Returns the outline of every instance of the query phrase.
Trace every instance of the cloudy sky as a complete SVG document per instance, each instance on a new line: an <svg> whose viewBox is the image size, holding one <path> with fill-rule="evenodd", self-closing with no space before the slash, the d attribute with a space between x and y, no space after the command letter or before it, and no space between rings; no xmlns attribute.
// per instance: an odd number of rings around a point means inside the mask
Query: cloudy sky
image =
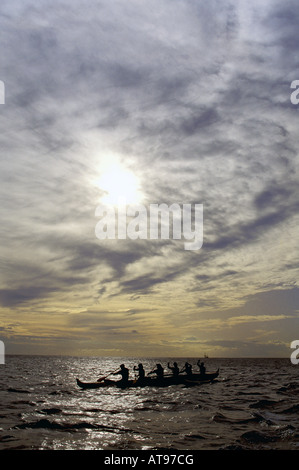
<svg viewBox="0 0 299 470"><path fill-rule="evenodd" d="M1 224L0 338L5 344L7 353L26 354L65 354L119 356L201 356L205 353L215 357L264 356L290 356L290 342L299 338L298 235L298 143L299 107L291 103L291 82L299 78L298 1L254 0L165 0L131 1L85 0L2 0L0 8L1 49L0 78L5 83L5 104L0 104L1 148L0 178ZM200 250L185 250L183 240L145 239L100 240L96 236L96 209L105 199L130 194L132 204L204 204L203 245Z"/></svg>

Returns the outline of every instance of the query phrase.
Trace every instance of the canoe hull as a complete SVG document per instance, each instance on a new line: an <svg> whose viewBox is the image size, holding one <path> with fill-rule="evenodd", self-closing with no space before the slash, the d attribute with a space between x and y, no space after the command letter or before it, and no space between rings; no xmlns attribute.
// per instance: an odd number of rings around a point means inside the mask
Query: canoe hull
<svg viewBox="0 0 299 470"><path fill-rule="evenodd" d="M76 378L77 384L78 386L83 389L92 389L101 388L107 386L104 381L100 382L82 382L81 380L77 379Z"/></svg>
<svg viewBox="0 0 299 470"><path fill-rule="evenodd" d="M153 379L149 379L149 383L146 385L152 386L156 386L160 387L174 385L181 385L179 384L187 385L194 384L194 385L198 384L207 383L212 381L217 378L219 374L219 370L213 373L201 374L193 374L189 376L187 375L180 375L176 377L170 376L172 377L165 377L162 379L155 378Z"/></svg>
<svg viewBox="0 0 299 470"><path fill-rule="evenodd" d="M141 382L135 380L131 380L124 384L120 380L119 382L106 379L100 382L83 382L77 378L77 384L80 388L85 389L95 389L114 386L119 388L142 387L150 386L157 387L165 387L173 385L178 385L182 384L187 386L205 383L209 383L218 377L219 373L219 368L215 373L201 374L193 374L190 376L184 375L180 375L177 377L169 376L162 379L155 378L151 378L147 377Z"/></svg>

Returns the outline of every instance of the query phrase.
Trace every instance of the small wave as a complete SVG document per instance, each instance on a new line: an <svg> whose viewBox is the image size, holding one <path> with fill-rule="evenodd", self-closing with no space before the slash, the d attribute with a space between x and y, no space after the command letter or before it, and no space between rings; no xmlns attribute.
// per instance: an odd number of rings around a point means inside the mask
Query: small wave
<svg viewBox="0 0 299 470"><path fill-rule="evenodd" d="M58 414L62 412L63 411L59 408L45 408L39 411L38 412L42 414Z"/></svg>
<svg viewBox="0 0 299 470"><path fill-rule="evenodd" d="M249 431L244 434L240 437L248 443L254 444L258 444L287 441L293 438L295 432L295 428L291 425L280 427L276 427L273 431L273 428L269 433L262 432L255 430Z"/></svg>
<svg viewBox="0 0 299 470"><path fill-rule="evenodd" d="M109 410L101 408L88 408L84 410L87 413L96 413L113 414L111 415L118 414L122 414L123 412L123 410L119 409L111 409ZM126 414L129 414L130 412L131 411L126 411Z"/></svg>
<svg viewBox="0 0 299 470"><path fill-rule="evenodd" d="M223 446L225 447L220 447L220 451L244 451L248 450L248 447L240 445L232 444L231 445Z"/></svg>
<svg viewBox="0 0 299 470"><path fill-rule="evenodd" d="M273 400L262 399L255 403L249 405L249 408L256 408L265 409L272 408L276 406L281 404L281 401L277 401Z"/></svg>
<svg viewBox="0 0 299 470"><path fill-rule="evenodd" d="M297 405L293 405L293 406L282 411L282 413L288 414L295 413L299 413L299 404L295 404Z"/></svg>
<svg viewBox="0 0 299 470"><path fill-rule="evenodd" d="M218 422L219 423L224 422L228 422L230 421L227 417L220 413L218 413L212 417L212 421Z"/></svg>
<svg viewBox="0 0 299 470"><path fill-rule="evenodd" d="M144 407L136 407L135 406L134 411L146 411L155 412L159 412L164 411L158 408L146 406L142 406Z"/></svg>
<svg viewBox="0 0 299 470"><path fill-rule="evenodd" d="M279 388L277 391L277 393L282 394L286 394L290 395L297 394L298 392L298 390L299 384L295 383L296 382L292 382L288 384Z"/></svg>
<svg viewBox="0 0 299 470"><path fill-rule="evenodd" d="M62 429L65 427L64 426L58 423L54 422L50 422L49 420L45 419L41 419L41 420L34 422L30 422L21 424L14 427L13 429L25 429L29 428L34 429L38 429L42 428L47 429Z"/></svg>
<svg viewBox="0 0 299 470"><path fill-rule="evenodd" d="M98 424L93 424L85 421L77 423L59 423L54 421L50 421L47 419L42 419L37 421L20 424L14 427L13 429L46 429L66 431L73 431L85 429L101 430L103 431L116 433L123 432L130 432L130 430L124 428L120 428Z"/></svg>
<svg viewBox="0 0 299 470"><path fill-rule="evenodd" d="M9 435L2 435L4 436L0 436L0 442L7 442L12 440L16 440L15 436Z"/></svg>
<svg viewBox="0 0 299 470"><path fill-rule="evenodd" d="M248 431L241 435L241 438L245 440L247 442L256 444L261 443L265 443L272 442L278 439L273 436L269 435L268 434L259 432L260 431Z"/></svg>
<svg viewBox="0 0 299 470"><path fill-rule="evenodd" d="M262 421L267 421L262 416L258 414L254 414L254 416L247 418L242 419L236 418L237 419L231 418L229 418L224 415L220 413L218 413L212 417L212 421L214 421L220 423L224 423L243 424L254 423L258 423Z"/></svg>
<svg viewBox="0 0 299 470"><path fill-rule="evenodd" d="M11 404L14 405L23 405L36 406L36 404L37 403L26 400L20 400L16 401L12 401Z"/></svg>
<svg viewBox="0 0 299 470"><path fill-rule="evenodd" d="M9 392L16 393L20 393L27 394L32 393L28 390L27 390L12 388L11 387L6 390Z"/></svg>

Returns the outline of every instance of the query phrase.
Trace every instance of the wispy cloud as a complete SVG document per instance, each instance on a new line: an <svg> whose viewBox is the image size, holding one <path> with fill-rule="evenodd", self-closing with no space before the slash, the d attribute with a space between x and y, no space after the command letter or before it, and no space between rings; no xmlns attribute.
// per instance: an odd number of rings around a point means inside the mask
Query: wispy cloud
<svg viewBox="0 0 299 470"><path fill-rule="evenodd" d="M292 333L289 324L294 311L293 294L298 272L298 154L297 109L290 102L290 82L298 78L295 53L299 45L297 30L299 10L295 1L240 2L233 4L229 1L194 2L190 1L108 2L89 0L83 7L81 2L14 1L4 0L1 5L0 23L5 45L2 49L0 78L6 85L6 103L0 109L1 143L1 250L2 276L0 288L0 302L3 308L3 325L7 324L7 311L13 320L28 322L30 306L60 305L63 318L66 298L73 313L76 306L110 311L120 304L132 311L148 310L150 305L160 310L160 320L167 336L186 337L177 330L175 318L191 318L204 329L203 321L209 316L205 331L213 341L209 325L221 330L229 309L245 307L243 314L230 316L231 334L239 337L239 328L245 321L266 323L274 318L267 305L275 308L271 295L286 296L285 310L275 314L281 321L282 337ZM186 253L179 241L98 241L95 236L95 210L103 193L95 183L101 173L103 161L112 155L135 173L141 184L145 203L202 203L204 207L204 243L200 252ZM270 292L257 317L245 309L248 296L258 297L260 292ZM128 331L138 331L138 325L130 324Z"/></svg>

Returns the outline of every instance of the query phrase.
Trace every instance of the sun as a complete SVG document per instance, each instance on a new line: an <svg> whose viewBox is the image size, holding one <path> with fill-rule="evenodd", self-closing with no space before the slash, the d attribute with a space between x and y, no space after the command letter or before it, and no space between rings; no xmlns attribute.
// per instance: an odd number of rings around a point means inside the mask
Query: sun
<svg viewBox="0 0 299 470"><path fill-rule="evenodd" d="M126 204L137 204L141 202L142 197L139 180L135 174L130 170L126 168L120 163L112 163L105 168L97 182L98 187L103 191L103 195L101 198L102 203L115 205Z"/></svg>

